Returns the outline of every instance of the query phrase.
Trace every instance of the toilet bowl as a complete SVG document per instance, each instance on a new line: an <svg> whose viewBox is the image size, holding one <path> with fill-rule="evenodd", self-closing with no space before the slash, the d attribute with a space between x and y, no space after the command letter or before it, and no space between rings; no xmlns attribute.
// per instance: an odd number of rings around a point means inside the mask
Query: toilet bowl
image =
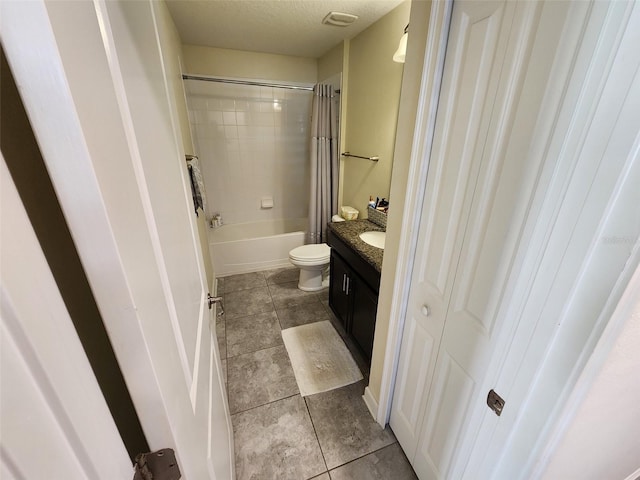
<svg viewBox="0 0 640 480"><path fill-rule="evenodd" d="M316 291L320 290L328 285L328 269L330 257L330 248L326 243L320 244L311 244L305 245L292 249L289 253L289 259L291 263L300 269L298 288L304 291Z"/></svg>

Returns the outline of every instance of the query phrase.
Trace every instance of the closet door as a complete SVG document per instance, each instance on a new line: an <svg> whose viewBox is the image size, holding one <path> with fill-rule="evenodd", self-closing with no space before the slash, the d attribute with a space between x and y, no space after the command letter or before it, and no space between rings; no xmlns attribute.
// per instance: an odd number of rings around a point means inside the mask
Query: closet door
<svg viewBox="0 0 640 480"><path fill-rule="evenodd" d="M422 213L421 222L402 346L397 383L394 395L391 424L395 433L410 459L415 453L425 412L425 401L431 385L460 250L457 239L462 237L469 215L470 206L464 194L473 190L488 126L488 117L496 97L497 82L491 78L500 69L505 50L504 39L499 43L500 26L511 21L513 7L500 3L455 3L450 33L434 143Z"/></svg>
<svg viewBox="0 0 640 480"><path fill-rule="evenodd" d="M454 478L452 471L468 433L472 406L483 405L488 393L479 389L500 331L498 312L512 268L541 162L525 161L542 100L546 78L553 59L547 52L532 53L539 33L555 25L540 25L542 2L455 2L453 9L434 139L424 201L390 424L420 478Z"/></svg>

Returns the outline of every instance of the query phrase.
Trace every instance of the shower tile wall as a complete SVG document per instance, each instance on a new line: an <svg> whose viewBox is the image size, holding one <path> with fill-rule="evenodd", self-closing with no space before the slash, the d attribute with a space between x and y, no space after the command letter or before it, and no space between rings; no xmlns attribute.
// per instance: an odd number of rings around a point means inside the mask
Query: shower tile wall
<svg viewBox="0 0 640 480"><path fill-rule="evenodd" d="M305 218L308 214L310 174L309 163L309 130L312 93L308 91L186 80L186 86L190 120L196 152L200 159L205 185L208 205L207 218L220 212L224 223L238 223L287 218ZM261 210L261 198L273 196L274 208Z"/></svg>

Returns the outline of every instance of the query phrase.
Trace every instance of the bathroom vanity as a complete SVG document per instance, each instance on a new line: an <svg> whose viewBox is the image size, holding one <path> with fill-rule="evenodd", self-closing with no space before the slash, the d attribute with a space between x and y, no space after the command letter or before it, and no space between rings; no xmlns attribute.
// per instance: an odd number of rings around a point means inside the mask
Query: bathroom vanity
<svg viewBox="0 0 640 480"><path fill-rule="evenodd" d="M372 231L384 231L381 227L367 220L354 220L329 224L328 244L331 248L330 269L329 305L347 333L351 336L370 362L372 353L383 250L366 243L360 238L360 233Z"/></svg>

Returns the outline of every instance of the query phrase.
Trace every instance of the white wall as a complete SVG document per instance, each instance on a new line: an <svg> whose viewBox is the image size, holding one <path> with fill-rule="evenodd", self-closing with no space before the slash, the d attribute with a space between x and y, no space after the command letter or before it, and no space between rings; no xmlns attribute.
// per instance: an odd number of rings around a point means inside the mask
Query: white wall
<svg viewBox="0 0 640 480"><path fill-rule="evenodd" d="M312 91L228 84L190 80L187 83L190 122L203 173L207 197L207 217L220 212L224 223L228 224L287 218L302 218L307 216L309 200L309 123ZM262 197L272 197L274 206L269 209L261 209Z"/></svg>

